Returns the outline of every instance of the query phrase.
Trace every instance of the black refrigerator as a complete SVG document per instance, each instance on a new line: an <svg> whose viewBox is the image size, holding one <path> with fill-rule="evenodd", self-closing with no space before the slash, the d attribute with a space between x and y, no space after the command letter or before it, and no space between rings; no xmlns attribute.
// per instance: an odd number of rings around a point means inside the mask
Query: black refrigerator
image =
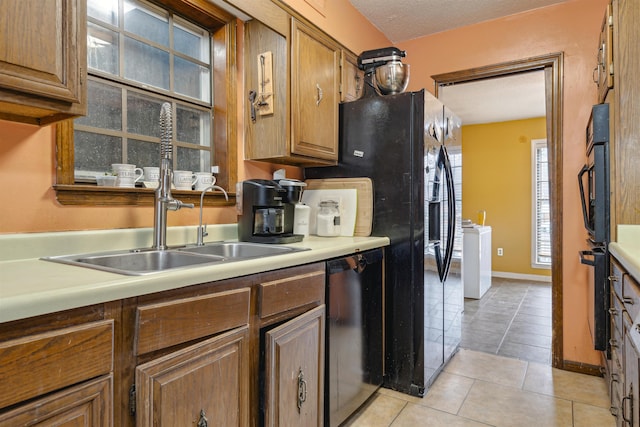
<svg viewBox="0 0 640 427"><path fill-rule="evenodd" d="M391 243L385 254L385 315L384 387L421 397L458 348L461 336L461 320L463 308L461 214L461 122L434 96L422 90L392 95L366 97L340 105L340 152L338 166L309 168L304 171L307 178L354 177L371 177L374 189L374 206L372 236L389 236Z"/></svg>

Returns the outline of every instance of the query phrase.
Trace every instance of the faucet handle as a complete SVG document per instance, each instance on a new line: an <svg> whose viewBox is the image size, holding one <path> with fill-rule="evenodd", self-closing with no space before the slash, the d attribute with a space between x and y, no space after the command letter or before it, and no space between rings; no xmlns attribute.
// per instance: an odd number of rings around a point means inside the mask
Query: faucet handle
<svg viewBox="0 0 640 427"><path fill-rule="evenodd" d="M182 201L175 199L170 199L167 203L167 208L174 211L178 210L182 208L194 208L194 204L190 203L183 203Z"/></svg>

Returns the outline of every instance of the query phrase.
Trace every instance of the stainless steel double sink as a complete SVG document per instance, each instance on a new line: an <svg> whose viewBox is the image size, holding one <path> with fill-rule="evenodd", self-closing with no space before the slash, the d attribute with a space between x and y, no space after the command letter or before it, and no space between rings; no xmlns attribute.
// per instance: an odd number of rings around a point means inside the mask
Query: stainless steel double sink
<svg viewBox="0 0 640 427"><path fill-rule="evenodd" d="M107 252L46 257L42 258L44 260L85 267L127 275L143 275L178 269L183 269L196 266L225 263L243 260L293 253L308 250L307 248L293 248L286 246L244 242L216 242L206 244L202 246L188 246L173 248L166 250L140 249L136 250Z"/></svg>

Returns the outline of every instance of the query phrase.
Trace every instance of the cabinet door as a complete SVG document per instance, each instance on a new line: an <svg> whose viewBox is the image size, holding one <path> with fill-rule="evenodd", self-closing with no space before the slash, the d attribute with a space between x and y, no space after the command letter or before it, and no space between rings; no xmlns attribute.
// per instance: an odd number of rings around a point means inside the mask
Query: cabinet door
<svg viewBox="0 0 640 427"><path fill-rule="evenodd" d="M245 78L247 91L246 95L245 132L245 159L252 160L274 159L289 156L288 133L289 114L287 101L289 82L287 78L288 65L287 60L287 38L258 21L252 20L245 23ZM271 86L273 93L267 95L262 88L265 83L260 81L264 64L261 61L261 54L271 52L272 76ZM266 102L269 108L265 109L260 105Z"/></svg>
<svg viewBox="0 0 640 427"><path fill-rule="evenodd" d="M265 426L319 426L323 425L325 312L325 306L321 305L266 333L265 344Z"/></svg>
<svg viewBox="0 0 640 427"><path fill-rule="evenodd" d="M292 152L299 155L338 161L338 113L340 72L339 68L341 52L337 44L323 33L292 19Z"/></svg>
<svg viewBox="0 0 640 427"><path fill-rule="evenodd" d="M82 82L82 73L86 71L86 21L85 2L77 0L3 0L0 4L0 27L3 33L0 49L0 118L20 119L16 116L30 116L35 123L55 121L55 113L64 113L67 117L84 113L85 88Z"/></svg>
<svg viewBox="0 0 640 427"><path fill-rule="evenodd" d="M31 426L42 426L71 427L81 426L94 427L105 427L112 426L113 398L113 377L109 375L64 390L20 406L8 412L0 413L0 427Z"/></svg>
<svg viewBox="0 0 640 427"><path fill-rule="evenodd" d="M622 399L621 406L622 419L628 426L635 427L640 426L640 420L638 416L640 400L638 387L639 385L639 353L634 344L640 336L637 329L631 326L627 318L625 316L625 327L626 331L624 339L624 362L625 366L624 370L625 378L625 395Z"/></svg>
<svg viewBox="0 0 640 427"><path fill-rule="evenodd" d="M136 367L136 414L138 426L244 426L248 425L249 405L249 370L248 327L245 326Z"/></svg>
<svg viewBox="0 0 640 427"><path fill-rule="evenodd" d="M342 64L341 101L346 102L357 100L361 97L363 91L364 79L364 71L359 69L357 65L357 56L344 50L342 52Z"/></svg>
<svg viewBox="0 0 640 427"><path fill-rule="evenodd" d="M605 15L603 19L598 45L597 65L594 71L593 77L598 89L598 102L602 103L606 96L608 90L613 87L614 72L613 57L613 4L609 3L606 9Z"/></svg>

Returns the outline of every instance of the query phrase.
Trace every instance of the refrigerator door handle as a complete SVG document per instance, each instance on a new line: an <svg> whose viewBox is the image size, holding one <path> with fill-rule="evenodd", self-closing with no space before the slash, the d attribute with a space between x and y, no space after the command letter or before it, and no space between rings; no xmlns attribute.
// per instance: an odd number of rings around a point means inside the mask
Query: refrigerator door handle
<svg viewBox="0 0 640 427"><path fill-rule="evenodd" d="M595 266L595 259L593 258L587 258L590 257L594 257L595 255L593 251L589 250L581 250L580 252L579 250L579 255L581 264L592 266Z"/></svg>
<svg viewBox="0 0 640 427"><path fill-rule="evenodd" d="M592 234L594 233L594 229L590 226L588 217L587 204L584 188L583 179L584 174L590 171L592 168L585 164L578 174L578 180L580 192L581 200L581 204L582 208L584 225L588 232Z"/></svg>
<svg viewBox="0 0 640 427"><path fill-rule="evenodd" d="M455 235L455 221L456 217L455 206L455 193L453 173L448 154L446 148L442 145L441 150L443 155L444 169L447 186L448 219L447 226L447 241L445 251L444 267L443 272L441 275L441 280L445 281L448 275L448 274L452 259Z"/></svg>

